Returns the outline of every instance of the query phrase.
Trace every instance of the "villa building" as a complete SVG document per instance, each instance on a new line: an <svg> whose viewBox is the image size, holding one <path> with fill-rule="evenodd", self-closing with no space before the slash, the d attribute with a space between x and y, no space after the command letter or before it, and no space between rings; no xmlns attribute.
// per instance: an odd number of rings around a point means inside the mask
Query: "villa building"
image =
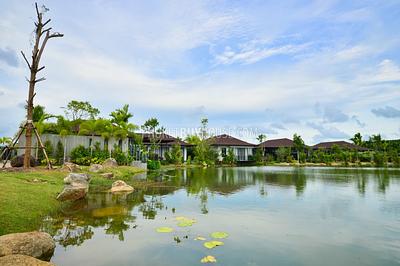
<svg viewBox="0 0 400 266"><path fill-rule="evenodd" d="M280 148L291 148L292 150L293 155L295 155L295 152L293 148L294 146L293 141L287 138L282 138L280 139L276 139L268 140L259 144L258 147L263 149L263 152L264 156L271 155L276 155L276 151Z"/></svg>
<svg viewBox="0 0 400 266"><path fill-rule="evenodd" d="M367 151L368 149L351 143L344 141L332 141L330 142L322 142L312 146L312 149L317 150L319 149L324 150L330 150L335 146L336 146L344 150L350 150L363 151Z"/></svg>
<svg viewBox="0 0 400 266"><path fill-rule="evenodd" d="M137 160L141 161L147 159L147 153L150 149L151 145L151 136L146 133L135 133L136 137L130 137L123 139L117 139L112 137L108 139L106 139L100 136L90 136L72 135L62 136L55 134L42 134L41 136L43 143L50 142L52 145L55 152L58 141L63 144L67 159L69 158L72 150L81 145L87 148L98 145L100 149L108 149L110 153L114 146L118 146L123 152L127 152ZM165 153L171 149L174 144L179 144L181 147L184 161L187 161L187 148L191 145L179 139L166 134L158 136L158 147L155 152L161 160L165 160ZM18 146L22 147L25 146L25 138L19 138ZM32 138L32 146L37 148L37 142L36 138ZM36 157L37 153L37 149L32 149L32 156ZM19 149L17 153L21 156L24 152L24 149Z"/></svg>
<svg viewBox="0 0 400 266"><path fill-rule="evenodd" d="M249 143L225 134L209 138L209 141L212 147L217 151L218 155L218 160L221 162L228 152L229 148L233 149L234 154L238 162L242 162L249 161L253 155L253 151L256 145Z"/></svg>

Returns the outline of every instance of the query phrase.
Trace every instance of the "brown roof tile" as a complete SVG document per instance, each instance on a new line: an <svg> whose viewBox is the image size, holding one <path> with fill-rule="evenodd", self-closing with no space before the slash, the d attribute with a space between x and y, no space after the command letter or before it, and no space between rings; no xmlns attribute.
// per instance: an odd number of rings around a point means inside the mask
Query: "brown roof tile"
<svg viewBox="0 0 400 266"><path fill-rule="evenodd" d="M256 145L249 143L233 137L226 134L222 134L222 135L215 136L208 139L211 145L216 146L249 146L253 147L256 146Z"/></svg>
<svg viewBox="0 0 400 266"><path fill-rule="evenodd" d="M276 139L268 140L258 145L259 147L266 148L271 148L288 147L293 147L293 141L287 138L283 138L281 139Z"/></svg>
<svg viewBox="0 0 400 266"><path fill-rule="evenodd" d="M328 149L332 148L333 145L336 145L343 149L350 149L354 150L365 151L369 149L344 141L332 141L330 142L322 142L317 144L313 146L313 149Z"/></svg>

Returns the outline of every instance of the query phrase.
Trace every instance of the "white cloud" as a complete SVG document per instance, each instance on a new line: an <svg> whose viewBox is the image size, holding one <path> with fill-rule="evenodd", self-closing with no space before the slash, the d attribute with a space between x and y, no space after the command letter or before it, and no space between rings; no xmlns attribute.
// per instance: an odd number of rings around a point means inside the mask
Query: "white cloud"
<svg viewBox="0 0 400 266"><path fill-rule="evenodd" d="M216 54L215 57L216 64L223 64L225 65L237 63L242 64L251 64L257 62L266 58L278 55L292 55L300 52L307 48L310 44L293 45L289 44L289 45L278 46L274 47L253 47L252 44L250 48L248 45L243 45L243 48L239 49L238 51L234 51L231 47L227 46L224 51L220 54Z"/></svg>

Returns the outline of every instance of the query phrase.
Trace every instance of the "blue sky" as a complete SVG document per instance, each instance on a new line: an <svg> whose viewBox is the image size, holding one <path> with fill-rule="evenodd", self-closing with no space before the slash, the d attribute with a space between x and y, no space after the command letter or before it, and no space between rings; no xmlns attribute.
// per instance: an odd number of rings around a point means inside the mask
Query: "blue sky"
<svg viewBox="0 0 400 266"><path fill-rule="evenodd" d="M141 125L147 118L155 117L175 135L183 134L198 126L201 117L208 117L211 127L216 134L226 132L254 143L257 134L265 133L269 139L292 136L296 131L310 144L325 140L347 139L359 131L365 136L380 133L387 138L400 138L400 1L189 1L89 1L42 1L51 10L45 15L52 19L52 27L66 36L61 39L54 39L49 42L43 58L45 81L38 84L36 103L45 105L50 113L62 114L62 106L72 99L88 101L101 110L104 117L117 108L128 102L134 115L132 122ZM24 119L24 103L27 92L27 84L23 78L29 74L18 51L29 51L35 13L33 1L0 1L0 136L14 134L20 121Z"/></svg>

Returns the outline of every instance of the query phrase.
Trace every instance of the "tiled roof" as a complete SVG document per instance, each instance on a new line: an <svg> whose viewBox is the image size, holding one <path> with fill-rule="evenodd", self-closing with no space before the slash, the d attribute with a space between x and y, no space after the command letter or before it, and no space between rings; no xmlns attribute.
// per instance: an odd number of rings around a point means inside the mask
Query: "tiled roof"
<svg viewBox="0 0 400 266"><path fill-rule="evenodd" d="M259 147L266 148L271 148L288 147L293 147L293 141L287 138L283 138L281 139L276 139L268 140L258 145Z"/></svg>
<svg viewBox="0 0 400 266"><path fill-rule="evenodd" d="M185 142L179 139L164 133L160 135L161 140L160 144L164 144L173 145L178 143L179 145L186 146L191 146L191 144ZM150 140L152 136L152 134L148 133L134 133L142 137L143 141L143 143L148 143L152 142ZM159 137L158 134L157 137Z"/></svg>
<svg viewBox="0 0 400 266"><path fill-rule="evenodd" d="M222 134L222 135L215 136L208 139L210 144L214 146L247 146L254 147L255 145L241 140L233 137L226 134Z"/></svg>
<svg viewBox="0 0 400 266"><path fill-rule="evenodd" d="M336 145L344 149L349 149L363 151L369 150L367 148L361 147L357 145L344 141L332 141L330 142L322 142L317 144L313 146L313 149L328 149L332 148L333 145Z"/></svg>

